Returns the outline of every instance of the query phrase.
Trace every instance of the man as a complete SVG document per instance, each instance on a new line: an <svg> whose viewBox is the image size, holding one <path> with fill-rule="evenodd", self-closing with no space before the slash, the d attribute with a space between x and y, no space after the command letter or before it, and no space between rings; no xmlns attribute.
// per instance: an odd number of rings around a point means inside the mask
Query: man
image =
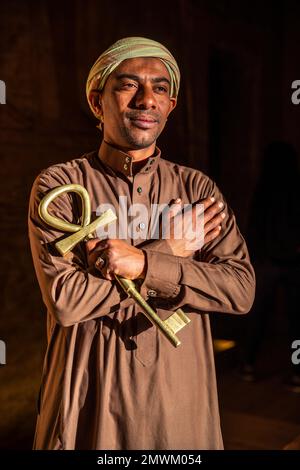
<svg viewBox="0 0 300 470"><path fill-rule="evenodd" d="M170 113L175 108L180 76L177 63L168 50L157 42L143 38L126 38L114 44L100 56L90 71L87 83L87 96L90 107L103 128L103 140L99 150L69 162L53 166L42 172L35 182L32 190L29 215L29 231L34 264L48 315L48 346L44 364L34 448L41 449L222 449L213 353L208 312L246 313L252 305L254 292L254 275L244 241L237 228L234 216L215 184L201 172L164 160L155 143ZM89 191L94 216L100 204L111 203L118 213L121 196L126 197L128 212L133 205L142 204L148 215L155 204L170 204L172 208L169 218L172 229L168 238L155 239L147 236L151 226L141 221L131 236L92 240L77 246L70 257L60 257L52 245L63 233L44 224L38 216L38 206L42 197L52 188L68 183L79 183ZM114 279L114 274L135 280L142 294L164 319L181 306L192 322L179 332L182 345L176 349L151 324L132 299L127 298ZM204 204L204 247L195 249L184 228L180 239L174 235L177 216L183 204L200 202ZM70 222L80 222L80 207L75 198L68 194L56 199L52 204L53 214Z"/></svg>

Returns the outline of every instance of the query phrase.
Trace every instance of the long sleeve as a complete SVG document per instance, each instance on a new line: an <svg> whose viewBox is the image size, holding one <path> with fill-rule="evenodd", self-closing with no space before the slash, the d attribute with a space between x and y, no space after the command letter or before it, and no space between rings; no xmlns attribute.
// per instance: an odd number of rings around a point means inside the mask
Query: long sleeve
<svg viewBox="0 0 300 470"><path fill-rule="evenodd" d="M233 213L215 184L212 184L209 195L224 203L224 209L226 216L222 225L222 231L219 237L206 245L192 257L186 258L174 256L167 250L168 245L166 241L143 247L147 260L147 272L141 288L142 295L152 297L155 305L174 309L185 306L187 310L194 309L205 312L246 313L250 310L254 299L255 287L255 276L253 268L250 262L249 256L245 241L240 233Z"/></svg>
<svg viewBox="0 0 300 470"><path fill-rule="evenodd" d="M88 270L83 247L78 246L73 255L63 257L54 249L54 243L65 234L49 227L40 219L38 212L38 205L43 196L51 189L60 185L71 183L61 173L43 172L35 181L31 192L28 222L29 236L34 266L44 302L48 310L59 324L67 326L111 313L128 306L133 303L116 283L102 278L94 272ZM51 203L51 213L57 217L77 224L80 214L76 214L76 200L69 194L64 194Z"/></svg>

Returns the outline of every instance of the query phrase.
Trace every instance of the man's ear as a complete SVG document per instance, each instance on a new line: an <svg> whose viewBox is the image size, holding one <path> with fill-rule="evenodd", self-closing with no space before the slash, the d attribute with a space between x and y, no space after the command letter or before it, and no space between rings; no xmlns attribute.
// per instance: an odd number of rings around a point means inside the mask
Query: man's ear
<svg viewBox="0 0 300 470"><path fill-rule="evenodd" d="M100 118L103 114L101 103L101 94L100 92L96 90L92 90L89 95L89 101L95 115L100 119Z"/></svg>
<svg viewBox="0 0 300 470"><path fill-rule="evenodd" d="M170 105L168 115L169 117L169 115L175 108L177 104L177 99L175 98L170 98Z"/></svg>

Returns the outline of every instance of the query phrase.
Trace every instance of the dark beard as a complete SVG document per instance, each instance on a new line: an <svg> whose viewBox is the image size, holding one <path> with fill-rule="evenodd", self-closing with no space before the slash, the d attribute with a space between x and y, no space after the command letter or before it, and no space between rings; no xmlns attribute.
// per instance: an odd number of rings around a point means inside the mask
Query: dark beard
<svg viewBox="0 0 300 470"><path fill-rule="evenodd" d="M158 135L151 136L145 137L147 136L138 139L133 136L129 129L124 126L124 127L121 128L121 131L122 135L128 143L132 149L137 149L135 150L142 149L148 147L153 144L156 140L158 136Z"/></svg>

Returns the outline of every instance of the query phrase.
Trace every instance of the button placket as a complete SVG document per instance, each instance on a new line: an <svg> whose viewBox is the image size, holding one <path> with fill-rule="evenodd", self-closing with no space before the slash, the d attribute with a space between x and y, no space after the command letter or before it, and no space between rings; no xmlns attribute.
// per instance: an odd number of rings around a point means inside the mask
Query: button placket
<svg viewBox="0 0 300 470"><path fill-rule="evenodd" d="M152 365L156 361L158 357L159 339L157 330L141 312L139 312L137 307L137 316L138 332L136 339L137 348L135 352L135 355L138 361L146 367ZM149 212L151 209L149 198L150 184L150 180L149 175L136 174L133 180L132 203L144 204L147 211L147 222L140 222L137 227L141 233L141 238L134 240L134 244L136 245L145 240L142 235L145 235L145 229L149 222L150 216Z"/></svg>
<svg viewBox="0 0 300 470"><path fill-rule="evenodd" d="M148 210L151 210L149 202L149 190L150 184L149 177L145 175L141 174L136 174L133 179L132 198L132 204L140 204L144 205L147 212L147 220L143 220L138 223L136 229L139 233L138 238L134 240L134 244L136 245L143 241L145 241L145 237L147 237L146 230L148 226L150 215Z"/></svg>

